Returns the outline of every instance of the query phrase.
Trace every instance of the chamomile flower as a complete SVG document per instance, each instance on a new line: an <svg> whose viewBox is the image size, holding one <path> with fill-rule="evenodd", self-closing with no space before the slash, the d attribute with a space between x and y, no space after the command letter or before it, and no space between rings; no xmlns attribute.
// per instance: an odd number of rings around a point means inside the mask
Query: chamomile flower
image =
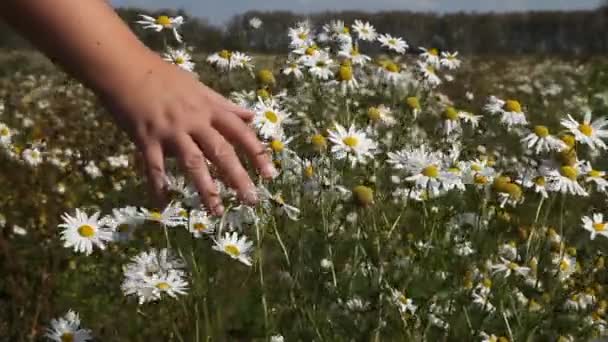
<svg viewBox="0 0 608 342"><path fill-rule="evenodd" d="M370 122L388 127L393 125L396 123L396 119L393 116L390 108L382 104L382 105L369 107L367 110L367 115Z"/></svg>
<svg viewBox="0 0 608 342"><path fill-rule="evenodd" d="M5 124L1 122L0 123L0 146L8 146L11 144L11 140L13 133L13 131Z"/></svg>
<svg viewBox="0 0 608 342"><path fill-rule="evenodd" d="M548 198L547 187L547 182L546 177L535 171L528 173L523 177L516 182L521 185L525 188L533 188L534 192L540 194L544 199Z"/></svg>
<svg viewBox="0 0 608 342"><path fill-rule="evenodd" d="M329 135L329 139L333 144L331 151L338 160L346 159L350 161L352 168L358 163L366 164L368 158L372 158L377 147L377 143L370 139L364 131L357 130L353 124L348 130L339 124L335 124L335 129L328 131Z"/></svg>
<svg viewBox="0 0 608 342"><path fill-rule="evenodd" d="M38 149L35 147L31 147L33 148L28 148L22 151L21 155L24 161L30 166L34 167L42 163L43 159L42 152Z"/></svg>
<svg viewBox="0 0 608 342"><path fill-rule="evenodd" d="M247 54L236 51L232 53L230 61L230 69L239 69L237 68L251 70L253 69L252 59L251 56L247 55Z"/></svg>
<svg viewBox="0 0 608 342"><path fill-rule="evenodd" d="M288 61L286 65L282 70L282 73L287 76L292 75L298 80L302 79L303 77L304 76L300 66L297 62L293 61Z"/></svg>
<svg viewBox="0 0 608 342"><path fill-rule="evenodd" d="M284 214L292 220L296 221L299 219L300 211L297 207L290 205L286 203L283 197L280 193L272 194L268 189L261 185L258 188L258 193L260 198L267 203L272 204L277 207L280 214Z"/></svg>
<svg viewBox="0 0 608 342"><path fill-rule="evenodd" d="M418 61L417 64L418 70L423 80L424 84L432 88L440 85L442 82L441 78L437 74L437 69L432 65L426 63L422 61Z"/></svg>
<svg viewBox="0 0 608 342"><path fill-rule="evenodd" d="M306 22L301 22L296 27L288 29L288 35L291 40L290 46L293 48L299 48L312 45L314 42L314 37L311 30L310 25Z"/></svg>
<svg viewBox="0 0 608 342"><path fill-rule="evenodd" d="M597 119L592 122L592 113L588 111L585 115L582 123L577 122L569 113L567 119L563 119L561 123L564 127L568 128L578 142L588 145L592 149L600 148L605 150L607 147L603 140L604 139L608 138L608 129L605 128L608 126L608 119L604 117Z"/></svg>
<svg viewBox="0 0 608 342"><path fill-rule="evenodd" d="M352 26L353 31L357 34L358 39L365 41L373 41L376 39L377 35L376 29L368 22L364 22L360 20L356 20Z"/></svg>
<svg viewBox="0 0 608 342"><path fill-rule="evenodd" d="M206 60L210 64L217 67L221 70L228 70L233 68L232 63L232 57L233 53L228 50L222 50L222 51L209 55Z"/></svg>
<svg viewBox="0 0 608 342"><path fill-rule="evenodd" d="M441 55L440 65L443 67L447 68L449 70L453 70L458 69L461 65L461 61L458 57L458 52L451 53L449 52L442 52Z"/></svg>
<svg viewBox="0 0 608 342"><path fill-rule="evenodd" d="M532 149L537 155L544 152L561 151L568 147L563 141L551 135L548 128L546 126L538 125L533 127L533 130L527 135L520 140L524 143L528 149Z"/></svg>
<svg viewBox="0 0 608 342"><path fill-rule="evenodd" d="M112 215L109 215L103 218L103 224L109 228L113 235L113 241L117 241L124 242L132 240L137 227L143 223L143 219L140 214L137 208L132 206L127 206L123 208L116 208L112 210Z"/></svg>
<svg viewBox="0 0 608 342"><path fill-rule="evenodd" d="M165 209L161 211L153 210L149 210L145 208L140 208L141 214L144 219L148 221L156 222L169 227L174 227L186 224L186 218L183 214L183 210L178 202L173 202L168 205Z"/></svg>
<svg viewBox="0 0 608 342"><path fill-rule="evenodd" d="M582 227L590 233L590 239L594 240L597 235L602 235L600 236L608 237L608 222L605 222L603 214L599 213L595 213L591 216L583 216L581 220L582 220Z"/></svg>
<svg viewBox="0 0 608 342"><path fill-rule="evenodd" d="M427 49L423 47L419 47L422 52L419 57L424 61L425 64L433 66L434 68L438 68L442 65L440 65L440 60L439 53L438 49L434 48Z"/></svg>
<svg viewBox="0 0 608 342"><path fill-rule="evenodd" d="M512 261L506 259L500 256L500 263L492 264L490 267L493 273L495 274L499 273L503 273L505 278L510 276L512 274L516 274L522 276L526 276L530 273L530 268L522 266Z"/></svg>
<svg viewBox="0 0 608 342"><path fill-rule="evenodd" d="M194 68L195 64L192 62L192 58L190 54L184 49L177 49L169 48L163 55L163 59L187 71L192 72Z"/></svg>
<svg viewBox="0 0 608 342"><path fill-rule="evenodd" d="M257 17L254 17L249 20L249 25L252 29L256 30L260 28L261 27L263 23L261 19Z"/></svg>
<svg viewBox="0 0 608 342"><path fill-rule="evenodd" d="M312 76L322 80L326 80L330 79L333 75L331 68L334 62L327 53L320 53L316 55L309 58L306 62L307 67L309 72Z"/></svg>
<svg viewBox="0 0 608 342"><path fill-rule="evenodd" d="M397 307L399 309L400 313L404 314L409 313L410 315L414 315L417 309L417 306L413 302L412 298L407 298L401 291L394 289L391 290L392 301Z"/></svg>
<svg viewBox="0 0 608 342"><path fill-rule="evenodd" d="M144 29L151 29L157 32L164 30L171 30L176 40L181 43L182 42L182 38L178 31L180 27L184 22L183 16L171 17L164 15L159 16L155 18L147 15L139 14L141 20L135 22L142 25Z"/></svg>
<svg viewBox="0 0 608 342"><path fill-rule="evenodd" d="M409 176L406 181L414 182L419 189L430 191L432 195L438 195L443 182L443 178L447 175L443 169L443 164L442 155L437 152L428 152L423 144L421 147L413 149L399 151L394 153L390 152L388 154L389 158L387 162L392 165L394 169L404 169Z"/></svg>
<svg viewBox="0 0 608 342"><path fill-rule="evenodd" d="M352 65L356 65L361 66L366 65L370 60L371 62L371 57L364 54L360 53L358 47L353 45L349 45L343 49L338 52L339 59L343 60L347 60L351 61Z"/></svg>
<svg viewBox="0 0 608 342"><path fill-rule="evenodd" d="M188 223L188 230L192 233L195 238L200 238L206 235L214 234L213 233L217 224L217 220L211 217L203 210L193 209L190 213Z"/></svg>
<svg viewBox="0 0 608 342"><path fill-rule="evenodd" d="M458 110L451 106L448 107L443 110L443 117L442 124L443 130L445 135L449 135L454 132L460 130L460 119L464 116L464 112Z"/></svg>
<svg viewBox="0 0 608 342"><path fill-rule="evenodd" d="M188 283L183 278L183 274L180 272L170 271L165 274L155 274L149 277L144 277L145 286L149 288L151 292L150 296L151 296L153 300L160 300L164 294L176 299L178 295L187 295Z"/></svg>
<svg viewBox="0 0 608 342"><path fill-rule="evenodd" d="M225 233L225 235L220 237L215 241L215 245L213 247L214 250L225 253L232 258L239 261L247 266L251 266L251 259L250 254L252 249L253 243L246 238L248 237L244 236L239 237L238 233L234 232L232 233Z"/></svg>
<svg viewBox="0 0 608 342"><path fill-rule="evenodd" d="M403 75L401 72L401 66L393 61L388 60L386 61L382 61L379 66L378 72L380 79L389 84L393 84L394 85L399 83L403 79Z"/></svg>
<svg viewBox="0 0 608 342"><path fill-rule="evenodd" d="M606 178L606 172L593 169L589 163L589 166L585 173L585 183L591 183L595 184L597 192L605 192L608 187L608 181Z"/></svg>
<svg viewBox="0 0 608 342"><path fill-rule="evenodd" d="M253 121L253 125L255 126L262 137L269 139L274 137L283 135L283 124L289 122L289 113L288 113L280 108L275 100L265 101L259 99L258 103L254 106L253 110L255 114Z"/></svg>
<svg viewBox="0 0 608 342"><path fill-rule="evenodd" d="M588 196L588 194L582 186L578 182L578 178L580 174L580 167L577 165L569 166L571 165L565 165L558 168L550 168L545 171L546 172L545 177L548 183L547 190L554 192L559 192L565 194L570 194L580 196Z"/></svg>
<svg viewBox="0 0 608 342"><path fill-rule="evenodd" d="M99 211L90 216L76 208L74 217L65 212L62 216L63 222L57 226L64 229L61 233L61 238L64 242L64 247L69 248L73 248L76 252L80 252L89 255L93 252L94 245L103 250L106 246L107 242L112 240L112 232L101 226L99 219Z"/></svg>
<svg viewBox="0 0 608 342"><path fill-rule="evenodd" d="M91 330L80 327L80 319L78 314L70 309L64 316L56 319L52 319L45 335L49 339L58 342L83 342L92 340Z"/></svg>
<svg viewBox="0 0 608 342"><path fill-rule="evenodd" d="M378 36L377 40L381 43L382 46L387 48L392 51L394 51L400 54L404 54L406 50L409 46L403 39L398 37L394 37L388 34L385 34Z"/></svg>

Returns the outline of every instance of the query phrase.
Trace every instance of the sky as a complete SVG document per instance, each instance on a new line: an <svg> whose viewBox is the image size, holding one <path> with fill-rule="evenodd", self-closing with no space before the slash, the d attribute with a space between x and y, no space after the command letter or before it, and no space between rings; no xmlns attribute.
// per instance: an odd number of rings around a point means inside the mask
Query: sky
<svg viewBox="0 0 608 342"><path fill-rule="evenodd" d="M232 16L250 10L289 10L300 13L304 13L328 10L365 10L369 11L388 10L406 10L439 12L470 11L484 12L493 11L501 12L510 11L544 10L542 9L559 10L590 9L598 7L602 0L110 0L114 6L133 6L154 9L170 8L175 9L183 9L192 15L208 19L211 23L222 24Z"/></svg>

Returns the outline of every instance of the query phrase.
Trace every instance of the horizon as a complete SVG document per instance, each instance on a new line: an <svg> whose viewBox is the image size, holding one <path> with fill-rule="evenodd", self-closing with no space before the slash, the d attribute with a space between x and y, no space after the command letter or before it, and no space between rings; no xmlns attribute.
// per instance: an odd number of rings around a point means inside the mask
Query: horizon
<svg viewBox="0 0 608 342"><path fill-rule="evenodd" d="M289 11L296 13L307 14L330 11L358 10L368 12L375 12L403 10L408 11L444 14L463 12L468 13L502 13L540 11L563 11L592 10L597 8L602 4L602 0L580 0L575 2L567 0L503 0L472 1L468 0L377 0L373 3L363 0L352 0L345 4L340 0L294 0L289 6L282 0L227 0L222 2L203 0L111 0L111 4L115 7L138 7L150 10L173 9L182 9L194 17L205 19L210 23L216 25L224 25L233 16L256 10L261 12L280 11Z"/></svg>

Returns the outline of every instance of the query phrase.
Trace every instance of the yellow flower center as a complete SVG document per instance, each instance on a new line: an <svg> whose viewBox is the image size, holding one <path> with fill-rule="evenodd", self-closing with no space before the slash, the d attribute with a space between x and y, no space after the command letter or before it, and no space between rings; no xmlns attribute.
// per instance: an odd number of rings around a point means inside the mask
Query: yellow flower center
<svg viewBox="0 0 608 342"><path fill-rule="evenodd" d="M194 224L193 225L194 230L199 231L203 231L207 229L207 225L203 224L205 223L198 222Z"/></svg>
<svg viewBox="0 0 608 342"><path fill-rule="evenodd" d="M271 149L275 152L278 153L282 152L284 149L284 143L278 140L273 140L270 144Z"/></svg>
<svg viewBox="0 0 608 342"><path fill-rule="evenodd" d="M180 65L184 63L185 61L183 57L177 57L174 59L174 63Z"/></svg>
<svg viewBox="0 0 608 342"><path fill-rule="evenodd" d="M429 65L429 66L426 67L426 71L431 74L435 74L435 71L434 67L433 67Z"/></svg>
<svg viewBox="0 0 608 342"><path fill-rule="evenodd" d="M481 166L477 164L471 164L470 168L474 171L479 172L482 170L482 166Z"/></svg>
<svg viewBox="0 0 608 342"><path fill-rule="evenodd" d="M95 228L89 225L86 225L86 224L79 227L78 230L79 235L86 238L90 238L95 235Z"/></svg>
<svg viewBox="0 0 608 342"><path fill-rule="evenodd" d="M482 185L483 185L487 184L489 180L488 179L487 177L480 174L476 174L474 177L474 180L475 184Z"/></svg>
<svg viewBox="0 0 608 342"><path fill-rule="evenodd" d="M562 259L559 264L559 267L562 272L565 272L569 270L570 266L570 262L566 259Z"/></svg>
<svg viewBox="0 0 608 342"><path fill-rule="evenodd" d="M520 113L522 112L521 103L516 100L507 100L505 104L505 109L509 112L513 112Z"/></svg>
<svg viewBox="0 0 608 342"><path fill-rule="evenodd" d="M534 133L538 136L542 138L544 138L548 136L549 135L549 131L547 127L545 126L539 125L534 127Z"/></svg>
<svg viewBox="0 0 608 342"><path fill-rule="evenodd" d="M595 178L602 177L602 172L600 171L594 170L590 170L592 171L589 171L588 175L591 177Z"/></svg>
<svg viewBox="0 0 608 342"><path fill-rule="evenodd" d="M411 109L420 109L420 105L419 101L417 97L408 97L406 100L406 102Z"/></svg>
<svg viewBox="0 0 608 342"><path fill-rule="evenodd" d="M275 78L271 70L265 69L263 69L259 71L258 75L258 79L262 84L267 85L273 85L275 82Z"/></svg>
<svg viewBox="0 0 608 342"><path fill-rule="evenodd" d="M163 291L167 291L171 286L166 282L160 282L155 285L156 288Z"/></svg>
<svg viewBox="0 0 608 342"><path fill-rule="evenodd" d="M298 34L298 38L302 40L306 40L308 38L308 34L303 32Z"/></svg>
<svg viewBox="0 0 608 342"><path fill-rule="evenodd" d="M508 183L510 184L506 184L504 188L505 192L509 194L513 199L519 200L522 196L522 191L521 187L514 183Z"/></svg>
<svg viewBox="0 0 608 342"><path fill-rule="evenodd" d="M321 60L320 60L316 62L316 66L322 68L326 66L326 62Z"/></svg>
<svg viewBox="0 0 608 342"><path fill-rule="evenodd" d="M422 174L427 177L432 178L437 178L439 175L439 171L438 167L434 165L431 165L426 167L422 170Z"/></svg>
<svg viewBox="0 0 608 342"><path fill-rule="evenodd" d="M457 110L453 107L447 107L444 112L444 118L448 120L454 121L458 119L458 114Z"/></svg>
<svg viewBox="0 0 608 342"><path fill-rule="evenodd" d="M408 300L406 296L404 295L400 295L398 299L400 303L404 304L405 306L408 302Z"/></svg>
<svg viewBox="0 0 608 342"><path fill-rule="evenodd" d="M345 26L342 31L342 33L348 34L349 32L350 34L350 30L349 28Z"/></svg>
<svg viewBox="0 0 608 342"><path fill-rule="evenodd" d="M304 175L308 178L312 178L314 174L314 169L312 165L308 165L304 170Z"/></svg>
<svg viewBox="0 0 608 342"><path fill-rule="evenodd" d="M568 147L572 148L575 146L575 142L576 142L575 138L573 135L567 134L569 135L564 135L561 139Z"/></svg>
<svg viewBox="0 0 608 342"><path fill-rule="evenodd" d="M311 137L311 144L318 150L323 150L326 146L327 144L326 139L323 135L319 134L316 134Z"/></svg>
<svg viewBox="0 0 608 342"><path fill-rule="evenodd" d="M351 148L355 148L359 143L359 141L357 137L353 136L348 136L344 138L342 140L345 145Z"/></svg>
<svg viewBox="0 0 608 342"><path fill-rule="evenodd" d="M516 263L512 262L509 262L507 266L510 270L517 270L519 267Z"/></svg>
<svg viewBox="0 0 608 342"><path fill-rule="evenodd" d="M390 61L388 62L386 62L384 66L385 70L386 70L393 73L397 73L400 71L400 67L395 63Z"/></svg>
<svg viewBox="0 0 608 342"><path fill-rule="evenodd" d="M309 47L305 50L305 54L309 56L314 56L317 51L316 47L312 46L313 47Z"/></svg>
<svg viewBox="0 0 608 342"><path fill-rule="evenodd" d="M380 120L381 116L381 111L376 107L370 107L367 112L368 118L372 121L376 121Z"/></svg>
<svg viewBox="0 0 608 342"><path fill-rule="evenodd" d="M433 56L438 56L439 53L438 49L434 48L432 48L428 50L428 53Z"/></svg>
<svg viewBox="0 0 608 342"><path fill-rule="evenodd" d="M359 185L359 186L354 187L352 191L355 202L360 205L365 207L370 205L373 204L374 200L374 194L373 190L369 187L363 185Z"/></svg>
<svg viewBox="0 0 608 342"><path fill-rule="evenodd" d="M393 46L397 44L397 40L395 39L390 39L387 41L388 45L392 45Z"/></svg>
<svg viewBox="0 0 608 342"><path fill-rule="evenodd" d="M606 228L606 223L593 223L593 225L592 225L595 231L600 232L605 230Z"/></svg>
<svg viewBox="0 0 608 342"><path fill-rule="evenodd" d="M117 231L121 233L125 233L130 231L130 225L123 223L124 224L120 224L117 228Z"/></svg>
<svg viewBox="0 0 608 342"><path fill-rule="evenodd" d="M491 288L492 287L492 283L491 279L487 278L484 278L482 282L483 286L487 288Z"/></svg>
<svg viewBox="0 0 608 342"><path fill-rule="evenodd" d="M184 209L181 209L179 213L179 215L185 218L188 218L188 211Z"/></svg>
<svg viewBox="0 0 608 342"><path fill-rule="evenodd" d="M155 21L157 25L160 25L164 27L165 28L167 28L171 26L171 20L168 16L164 15L157 17L156 21Z"/></svg>
<svg viewBox="0 0 608 342"><path fill-rule="evenodd" d="M61 340L61 342L72 342L74 341L74 337L73 333L69 332L66 332L62 334L60 338Z"/></svg>
<svg viewBox="0 0 608 342"><path fill-rule="evenodd" d="M230 51L226 50L223 50L219 52L219 56L224 59L230 59L232 54Z"/></svg>
<svg viewBox="0 0 608 342"><path fill-rule="evenodd" d="M268 99L270 98L270 94L267 89L261 88L259 89L258 89L256 93L258 97L262 98L263 99Z"/></svg>
<svg viewBox="0 0 608 342"><path fill-rule="evenodd" d="M224 247L224 251L228 254L234 257L238 257L241 253L239 248L236 245L232 244L228 244Z"/></svg>
<svg viewBox="0 0 608 342"><path fill-rule="evenodd" d="M8 136L10 132L8 128L4 127L3 126L0 130L0 136Z"/></svg>
<svg viewBox="0 0 608 342"><path fill-rule="evenodd" d="M581 133L588 137L592 136L593 134L593 128L591 125L587 124L580 124L578 128Z"/></svg>
<svg viewBox="0 0 608 342"><path fill-rule="evenodd" d="M560 166L560 171L561 175L570 179L571 180L576 180L577 176L578 176L578 172L574 167L570 166L562 166L561 168Z"/></svg>
<svg viewBox="0 0 608 342"><path fill-rule="evenodd" d="M151 211L149 215L149 219L155 221L161 221L162 219L162 214L160 212L156 211Z"/></svg>
<svg viewBox="0 0 608 342"><path fill-rule="evenodd" d="M264 114L265 118L270 122L273 123L277 123L279 119L278 120L278 116L275 112L271 111L266 111Z"/></svg>
<svg viewBox="0 0 608 342"><path fill-rule="evenodd" d="M545 178L543 176L539 176L535 178L534 178L533 182L537 185L540 186L545 186L546 182Z"/></svg>
<svg viewBox="0 0 608 342"><path fill-rule="evenodd" d="M351 66L349 65L341 65L339 71L339 79L342 81L351 81L353 78L353 71Z"/></svg>

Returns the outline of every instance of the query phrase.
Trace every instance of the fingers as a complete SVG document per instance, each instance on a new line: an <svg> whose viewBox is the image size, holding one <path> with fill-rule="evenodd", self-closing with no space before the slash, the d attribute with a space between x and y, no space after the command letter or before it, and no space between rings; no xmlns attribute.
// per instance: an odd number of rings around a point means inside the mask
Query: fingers
<svg viewBox="0 0 608 342"><path fill-rule="evenodd" d="M192 181L199 193L202 202L211 213L218 216L223 214L224 210L217 187L210 174L206 163L206 159L203 153L197 144L188 135L179 135L174 143L175 152L184 170Z"/></svg>
<svg viewBox="0 0 608 342"><path fill-rule="evenodd" d="M201 148L212 163L218 168L222 175L223 180L232 188L236 191L240 200L248 204L256 204L257 200L256 189L247 172L242 165L234 149L231 144L227 142L221 134L212 128L207 128L191 133L194 140Z"/></svg>
<svg viewBox="0 0 608 342"><path fill-rule="evenodd" d="M235 104L230 101L226 100L227 104L227 110L235 114L242 120L246 122L249 122L253 120L255 114L252 111L242 107Z"/></svg>
<svg viewBox="0 0 608 342"><path fill-rule="evenodd" d="M229 140L234 144L243 148L262 176L267 179L271 179L276 177L277 172L268 153L251 128L241 121L230 115L221 115L214 120L213 124L219 132L220 132Z"/></svg>
<svg viewBox="0 0 608 342"><path fill-rule="evenodd" d="M166 199L166 195L164 191L165 180L164 161L162 147L157 143L153 143L146 146L142 149L142 156L144 161L147 179L152 190L155 202L160 206L164 206Z"/></svg>

